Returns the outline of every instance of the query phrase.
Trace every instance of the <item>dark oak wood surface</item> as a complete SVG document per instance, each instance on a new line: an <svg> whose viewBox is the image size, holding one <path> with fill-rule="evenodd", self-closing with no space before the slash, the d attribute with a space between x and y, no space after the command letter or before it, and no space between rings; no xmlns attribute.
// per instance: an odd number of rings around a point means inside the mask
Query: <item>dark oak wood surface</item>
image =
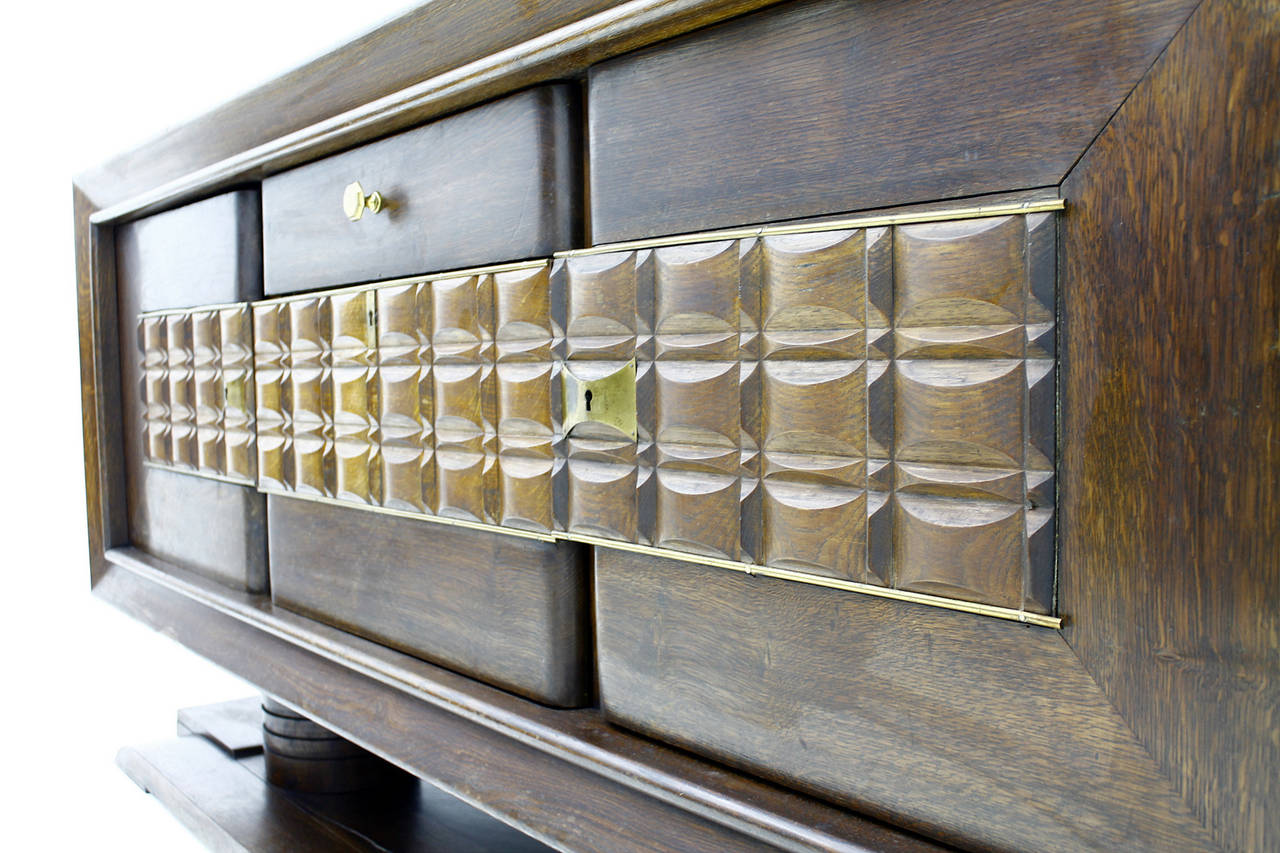
<svg viewBox="0 0 1280 853"><path fill-rule="evenodd" d="M1071 615L1063 634L1136 735L1225 850L1256 851L1280 849L1280 554L1280 132L1280 3L1225 0L1204 3L1063 185L1071 205L1062 222L1064 341L1061 607Z"/></svg>
<svg viewBox="0 0 1280 853"><path fill-rule="evenodd" d="M578 88L563 84L536 88L272 177L262 183L266 294L278 294L547 255L573 245L582 211ZM367 212L352 223L342 209L343 189L358 180L367 193L380 192L384 208L378 213Z"/></svg>
<svg viewBox="0 0 1280 853"><path fill-rule="evenodd" d="M569 543L552 544L281 497L270 496L268 508L272 595L276 603L553 705L575 707L591 697L589 593L585 550Z"/></svg>
<svg viewBox="0 0 1280 853"><path fill-rule="evenodd" d="M128 540L152 553L252 591L264 591L267 587L265 500L250 487L205 479L143 465L142 367L136 315L146 310L241 301L261 297L260 201L255 190L227 194L116 228L115 248L117 329L114 343L118 353L118 419L127 483Z"/></svg>
<svg viewBox="0 0 1280 853"><path fill-rule="evenodd" d="M1055 631L601 549L596 555L596 611L601 703L612 720L963 847L985 850L1213 850L1209 836Z"/></svg>
<svg viewBox="0 0 1280 853"><path fill-rule="evenodd" d="M287 792L266 784L265 760L260 756L233 759L199 737L181 737L120 750L116 763L140 787L151 794L210 849L244 851L351 851L417 853L538 853L549 848L428 784L416 785L399 790L380 790L339 795Z"/></svg>
<svg viewBox="0 0 1280 853"><path fill-rule="evenodd" d="M714 851L771 849L921 853L945 849L939 845L609 726L595 710L552 710L275 607L261 597L238 593L131 549L118 549L107 555L109 567L94 590L100 597L311 716L334 731L559 849L634 851Z"/></svg>
<svg viewBox="0 0 1280 853"><path fill-rule="evenodd" d="M1086 0L1066 9L1051 3L1007 0L973 3L816 1L780 6L594 67L590 71L591 240L595 243L1045 185L1059 182L1195 5L1193 0Z"/></svg>
<svg viewBox="0 0 1280 853"><path fill-rule="evenodd" d="M285 169L533 85L580 74L590 64L774 3L779 0L635 0L620 7L595 0L529 0L514 7L505 0L456 0L450 3L428 2L378 30L240 98L76 178L76 183L95 210L113 209L112 219L152 212ZM474 48L484 44L508 47L494 55ZM460 69L456 63L476 60Z"/></svg>
<svg viewBox="0 0 1280 853"><path fill-rule="evenodd" d="M503 0L455 0L414 9L308 63L218 107L193 122L174 129L80 177L79 184L102 208L129 195L357 107L440 73L550 31L612 6L616 0L534 0L513 5Z"/></svg>
<svg viewBox="0 0 1280 853"><path fill-rule="evenodd" d="M77 304L85 478L86 513L91 583L95 583L107 566L103 558L105 550L128 542L128 525L121 389L121 377L114 227L91 225L92 203L79 187L73 187Z"/></svg>

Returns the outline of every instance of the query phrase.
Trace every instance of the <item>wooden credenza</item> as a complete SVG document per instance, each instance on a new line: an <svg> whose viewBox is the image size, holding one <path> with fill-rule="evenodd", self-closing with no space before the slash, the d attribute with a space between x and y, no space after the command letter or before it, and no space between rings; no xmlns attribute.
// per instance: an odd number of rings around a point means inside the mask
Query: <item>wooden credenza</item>
<svg viewBox="0 0 1280 853"><path fill-rule="evenodd" d="M1089 0L1075 4L701 0L507 4L468 0L426 6L77 180L75 191L89 532L95 593L346 737L558 848L589 850L865 849L1264 850L1280 847L1280 501L1280 154L1280 10L1273 2Z"/></svg>

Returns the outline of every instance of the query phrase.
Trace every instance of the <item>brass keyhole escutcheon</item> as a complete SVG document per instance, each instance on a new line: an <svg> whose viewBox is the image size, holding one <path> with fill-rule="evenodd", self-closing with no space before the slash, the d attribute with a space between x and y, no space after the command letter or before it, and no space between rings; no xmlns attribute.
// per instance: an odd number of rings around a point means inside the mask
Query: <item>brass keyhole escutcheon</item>
<svg viewBox="0 0 1280 853"><path fill-rule="evenodd" d="M633 439L637 436L636 365L633 359L607 375L588 379L576 375L568 363L562 371L563 395L563 428L566 436L579 424L588 422L606 425Z"/></svg>
<svg viewBox="0 0 1280 853"><path fill-rule="evenodd" d="M357 181L346 186L343 195L343 207L345 215L353 222L359 221L363 216L366 209L375 215L383 208L383 198L380 193L376 191L366 195L361 183Z"/></svg>

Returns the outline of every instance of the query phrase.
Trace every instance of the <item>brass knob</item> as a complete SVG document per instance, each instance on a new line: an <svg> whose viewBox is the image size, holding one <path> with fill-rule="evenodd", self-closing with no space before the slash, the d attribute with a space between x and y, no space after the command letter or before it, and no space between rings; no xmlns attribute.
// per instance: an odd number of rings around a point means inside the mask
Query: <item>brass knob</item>
<svg viewBox="0 0 1280 853"><path fill-rule="evenodd" d="M361 184L357 181L346 186L343 195L343 209L349 219L354 222L361 219L366 209L375 215L382 209L383 199L379 192L374 192L366 195Z"/></svg>

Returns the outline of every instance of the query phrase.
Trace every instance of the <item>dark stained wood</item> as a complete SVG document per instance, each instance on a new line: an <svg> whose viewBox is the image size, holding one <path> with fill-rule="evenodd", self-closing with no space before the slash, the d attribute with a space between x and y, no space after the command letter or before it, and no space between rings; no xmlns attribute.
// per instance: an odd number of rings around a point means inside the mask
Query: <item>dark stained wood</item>
<svg viewBox="0 0 1280 853"><path fill-rule="evenodd" d="M127 543L128 532L122 428L121 393L119 352L115 344L118 328L114 228L90 225L92 204L78 187L73 187L75 234L77 315L80 349L81 401L85 463L85 486L91 582L95 582L106 567L102 556L105 549Z"/></svg>
<svg viewBox="0 0 1280 853"><path fill-rule="evenodd" d="M997 0L975 3L817 1L784 5L592 68L589 98L592 239L595 243L1053 184L1060 180L1187 16L1195 1L1090 0L1073 4L1068 13L1050 3Z"/></svg>
<svg viewBox="0 0 1280 853"><path fill-rule="evenodd" d="M372 42L359 40L79 177L75 180L96 210L111 209L109 219L152 212L206 195L423 122L533 85L575 76L591 64L778 1L774 0L638 0L618 9L612 1L532 0L513 9L506 0L466 0L448 3L429 3L369 35ZM472 51L476 33L489 34L512 49L496 58ZM460 74L451 63L466 56L479 57ZM473 27L461 40L453 26Z"/></svg>
<svg viewBox="0 0 1280 853"><path fill-rule="evenodd" d="M1064 338L1061 606L1068 619L1064 635L1137 736L1226 850L1273 850L1280 847L1280 508L1280 113L1280 4L1213 0L1204 4L1063 185L1071 206L1062 223Z"/></svg>
<svg viewBox="0 0 1280 853"><path fill-rule="evenodd" d="M261 297L261 258L258 193L241 190L120 227L116 231L116 252L118 324L114 342L119 357L119 416L127 490L129 542L156 555L252 591L266 591L265 500L251 488L144 466L141 367L137 315L146 310L223 303Z"/></svg>
<svg viewBox="0 0 1280 853"><path fill-rule="evenodd" d="M602 706L613 720L950 843L981 850L1212 850L1208 835L1055 631L792 583L600 549L596 554L597 643Z"/></svg>
<svg viewBox="0 0 1280 853"><path fill-rule="evenodd" d="M637 439L599 423L581 423L567 439L567 531L737 561L1045 613L1051 611L1053 586L1054 216L1044 213L788 234L571 257L557 264L567 353L561 369L585 379L611 375L636 359Z"/></svg>
<svg viewBox="0 0 1280 853"><path fill-rule="evenodd" d="M236 758L261 753L263 745L263 711L259 696L236 700L180 709L177 714L178 733L198 735L213 743L229 755Z"/></svg>
<svg viewBox="0 0 1280 853"><path fill-rule="evenodd" d="M302 756L286 753L277 749L273 740L265 740L263 752L266 778L269 783L285 790L313 794L341 794L364 790L392 788L413 784L416 780L392 764L368 753L344 756Z"/></svg>
<svg viewBox="0 0 1280 853"><path fill-rule="evenodd" d="M289 792L290 799L322 818L342 826L379 845L379 850L401 853L547 853L550 848L431 785L423 784L355 792L339 796ZM259 758L241 762L243 768L266 780L265 760Z"/></svg>
<svg viewBox="0 0 1280 853"><path fill-rule="evenodd" d="M115 763L143 790L152 794L203 843L216 850L249 851L256 853L292 853L313 850L338 851L373 851L377 849L351 830L318 819L307 809L291 800L285 792L275 790L203 738L187 736L151 745L121 749Z"/></svg>
<svg viewBox="0 0 1280 853"><path fill-rule="evenodd" d="M262 296L262 220L259 193L254 190L236 190L116 228L116 251L122 287L134 292L137 312L251 300ZM122 324L135 318L121 317Z"/></svg>
<svg viewBox="0 0 1280 853"><path fill-rule="evenodd" d="M536 88L269 178L262 189L267 294L276 294L547 255L573 245L581 215L581 177L577 87L564 84ZM366 193L379 192L384 200L381 213L365 212L358 222L349 221L342 204L344 187L359 180Z"/></svg>
<svg viewBox="0 0 1280 853"><path fill-rule="evenodd" d="M273 600L278 604L555 706L577 706L590 698L590 640L588 587L583 548L566 543L552 544L273 496L267 501Z"/></svg>
<svg viewBox="0 0 1280 853"><path fill-rule="evenodd" d="M225 666L352 741L396 762L419 776L562 850L599 850L602 838L615 851L839 850L913 853L943 849L935 844L609 726L593 710L555 711L271 606L260 597L234 592L128 548L106 555L111 568L94 589L99 596L220 665Z"/></svg>

